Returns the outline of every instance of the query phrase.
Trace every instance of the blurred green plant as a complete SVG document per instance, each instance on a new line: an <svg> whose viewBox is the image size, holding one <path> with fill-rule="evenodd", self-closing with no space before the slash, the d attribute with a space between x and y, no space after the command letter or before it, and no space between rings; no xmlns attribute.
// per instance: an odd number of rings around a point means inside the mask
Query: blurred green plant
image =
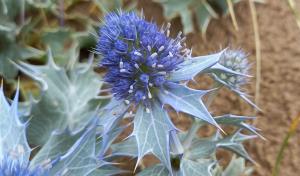
<svg viewBox="0 0 300 176"><path fill-rule="evenodd" d="M300 115L297 116L297 117L293 119L291 125L290 123L289 129L280 147L280 149L278 153L276 158L275 165L272 172L272 176L278 176L279 174L280 168L280 164L284 156L284 152L287 147L288 147L289 141L295 134L300 122Z"/></svg>
<svg viewBox="0 0 300 176"><path fill-rule="evenodd" d="M1 0L0 7L0 35L1 39L0 46L0 75L8 80L13 80L19 71L11 64L11 61L17 62L22 60L31 59L35 59L37 63L45 63L46 59L44 50L50 47L53 52L53 57L57 64L63 66L68 63L68 60L71 55L71 51L75 49L82 50L87 53L92 49L96 41L93 35L97 35L97 29L101 22L99 19L105 14L110 11L118 9L132 10L137 4L136 0L125 2L121 0L91 0L87 1L83 0L72 0L68 1L58 0Z"/></svg>
<svg viewBox="0 0 300 176"><path fill-rule="evenodd" d="M213 19L219 18L220 16L228 14L230 9L233 13L232 5L237 3L242 0L201 0L202 1L194 0L154 0L155 2L160 3L164 10L164 15L167 20L171 20L176 17L180 16L183 27L183 31L185 34L193 32L195 28L193 21L193 17L195 14L196 24L197 26L204 36L210 21ZM237 28L236 22L234 22L234 23Z"/></svg>
<svg viewBox="0 0 300 176"><path fill-rule="evenodd" d="M286 0L292 12L295 17L296 21L298 27L300 28L300 12L297 10L295 1L293 0Z"/></svg>

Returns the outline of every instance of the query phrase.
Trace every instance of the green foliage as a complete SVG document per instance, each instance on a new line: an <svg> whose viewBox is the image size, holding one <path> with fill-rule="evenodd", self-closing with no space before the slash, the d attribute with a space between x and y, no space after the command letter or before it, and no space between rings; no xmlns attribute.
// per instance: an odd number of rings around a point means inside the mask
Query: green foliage
<svg viewBox="0 0 300 176"><path fill-rule="evenodd" d="M99 18L104 14L112 10L119 9L125 5L122 0L109 1L103 0L94 0L90 1L78 0L63 1L57 0L2 0L0 4L0 35L1 39L0 48L0 75L6 79L13 80L16 76L18 72L17 68L13 66L11 62L23 61L29 59L37 59L45 63L45 53L42 51L49 47L53 50L54 59L58 65L65 66L72 54L72 50L91 49L95 44L96 40L92 34L96 35L96 29L100 24ZM126 4L126 9L131 10L136 6L136 1ZM84 8L78 8L81 6L87 7L88 11Z"/></svg>
<svg viewBox="0 0 300 176"><path fill-rule="evenodd" d="M33 117L30 121L28 132L30 143L38 145L44 144L48 140L53 130L63 130L67 128L73 133L80 130L95 116L95 112L101 101L97 98L101 85L101 81L99 75L95 74L90 64L78 63L75 53L73 53L73 57L69 59L69 63L67 68L60 67L55 64L50 50L48 52L48 63L45 65L39 66L22 63L16 65L21 71L29 76L40 84L41 90L41 97L37 100L32 101L30 116L27 118Z"/></svg>
<svg viewBox="0 0 300 176"><path fill-rule="evenodd" d="M193 22L193 17L195 16L197 28L204 34L205 34L210 21L215 18L219 18L219 17L228 13L228 6L226 0L184 0L153 0L156 2L161 4L164 10L164 15L167 20L171 20L176 17L180 16L183 27L184 34L192 33L195 29ZM230 0L234 3L237 3L241 0Z"/></svg>

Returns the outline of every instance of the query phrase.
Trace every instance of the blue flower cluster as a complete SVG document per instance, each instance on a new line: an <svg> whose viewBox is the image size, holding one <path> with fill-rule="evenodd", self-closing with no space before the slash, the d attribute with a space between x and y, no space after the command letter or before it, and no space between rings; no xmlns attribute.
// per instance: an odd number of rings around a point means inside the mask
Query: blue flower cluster
<svg viewBox="0 0 300 176"><path fill-rule="evenodd" d="M25 165L21 163L18 159L13 159L12 157L8 156L5 157L4 156L0 162L0 176L48 176L48 173L46 172L42 169L41 168L29 169L28 165Z"/></svg>
<svg viewBox="0 0 300 176"><path fill-rule="evenodd" d="M170 31L170 24L163 26L160 29L156 24L145 21L144 17L136 15L134 12L120 12L116 13L110 13L105 18L104 23L99 32L99 38L96 51L104 57L101 62L101 66L108 69L105 79L112 87L112 92L117 99L123 99L127 103L133 102L136 104L143 103L146 107L155 94L155 91L167 83L167 77L170 72L176 69L179 63L183 62L183 57L189 54L190 50L186 49L184 42L185 38L179 33L176 38L173 39L169 37Z"/></svg>

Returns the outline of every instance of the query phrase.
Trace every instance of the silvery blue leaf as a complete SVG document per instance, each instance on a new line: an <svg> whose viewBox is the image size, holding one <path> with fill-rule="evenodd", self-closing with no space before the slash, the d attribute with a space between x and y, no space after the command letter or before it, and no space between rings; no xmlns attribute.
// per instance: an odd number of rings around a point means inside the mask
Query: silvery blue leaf
<svg viewBox="0 0 300 176"><path fill-rule="evenodd" d="M217 63L211 67L208 71L209 72L222 72L229 73L235 75L247 77L253 77L251 76L250 75L235 71L226 67L225 67L219 63Z"/></svg>
<svg viewBox="0 0 300 176"><path fill-rule="evenodd" d="M227 136L224 138L221 137L218 132L216 133L215 137L209 138L197 138L193 141L191 146L187 149L185 150L189 151L187 156L184 156L187 158L192 160L196 160L202 158L207 158L214 157L215 153L218 148L222 148L230 150L247 159L251 161L253 161L244 148L242 144L244 141L258 137L255 135L246 135L239 132L242 130L239 130L232 135Z"/></svg>
<svg viewBox="0 0 300 176"><path fill-rule="evenodd" d="M236 156L234 155L229 164L224 171L223 170L222 176L242 176L240 175L246 176L250 176L253 170L252 168L246 168L246 164L244 159L242 158L236 158Z"/></svg>
<svg viewBox="0 0 300 176"><path fill-rule="evenodd" d="M42 163L47 163L47 162L55 160L67 152L74 144L80 137L83 133L82 132L78 133L75 135L70 133L70 131L66 130L62 132L53 132L48 140L38 152L31 161L30 163L30 167L33 168L38 166Z"/></svg>
<svg viewBox="0 0 300 176"><path fill-rule="evenodd" d="M21 71L40 83L42 91L41 92L41 96L39 100L33 102L31 110L31 117L33 117L30 122L28 129L29 142L33 144L40 145L44 144L51 135L52 131L57 130L63 131L68 127L72 133L75 133L81 131L95 115L95 111L101 102L97 97L102 83L99 76L95 73L93 71L90 64L86 64L76 63L74 66L67 69L60 67L55 64L50 49L48 52L48 63L45 65L32 65L25 63L21 63L15 64Z"/></svg>
<svg viewBox="0 0 300 176"><path fill-rule="evenodd" d="M98 159L103 160L108 150L111 146L114 141L121 133L125 128L124 126L119 127L119 126L116 125L111 131L104 135L97 137L99 138L96 143L96 153L98 157Z"/></svg>
<svg viewBox="0 0 300 176"><path fill-rule="evenodd" d="M158 97L163 104L168 104L172 106L176 111L180 111L194 116L199 119L203 120L221 129L214 119L208 111L201 99L208 91L199 90L195 90L187 87L187 86L176 84L172 84L169 88L165 88L164 90L159 91L158 96Z"/></svg>
<svg viewBox="0 0 300 176"><path fill-rule="evenodd" d="M198 160L197 162L190 160L186 159L182 159L180 167L181 168L180 173L181 176L212 176L211 171L211 169L215 164L216 163L210 160Z"/></svg>
<svg viewBox="0 0 300 176"><path fill-rule="evenodd" d="M106 165L108 166L104 166L99 168L95 170L89 174L87 175L90 176L106 176L119 175L123 173L126 173L126 171L124 171L118 168L111 165Z"/></svg>
<svg viewBox="0 0 300 176"><path fill-rule="evenodd" d="M127 156L132 157L134 158L138 156L138 151L137 146L136 139L132 137L129 138L121 142L117 143L111 145L112 152L110 156Z"/></svg>
<svg viewBox="0 0 300 176"><path fill-rule="evenodd" d="M168 170L164 165L160 164L156 164L156 165L149 167L143 170L139 173L136 175L141 176L168 176L169 174Z"/></svg>
<svg viewBox="0 0 300 176"><path fill-rule="evenodd" d="M11 105L7 102L4 94L2 85L0 85L0 161L7 155L11 155L11 157L15 158L22 164L27 165L29 161L31 150L27 142L26 135L26 129L27 123L24 124L20 121L18 113L18 108L19 90L17 90L16 94L13 101Z"/></svg>
<svg viewBox="0 0 300 176"><path fill-rule="evenodd" d="M139 106L134 120L134 127L133 131L132 136L134 136L136 140L138 149L138 164L144 155L152 153L171 171L170 155L169 146L169 132L175 128L169 118L168 114L164 111L161 104L156 101L151 104L150 111L151 112L147 112L145 106Z"/></svg>
<svg viewBox="0 0 300 176"><path fill-rule="evenodd" d="M105 106L100 114L99 123L100 128L101 126L101 147L99 151L97 151L98 155L102 158L104 153L106 152L107 148L112 141L111 137L112 133L112 132L116 127L127 111L128 109L128 105L124 105L126 104L122 101L119 101L113 98L110 103Z"/></svg>
<svg viewBox="0 0 300 176"><path fill-rule="evenodd" d="M260 135L257 131L259 131L260 130L251 125L247 124L246 123L247 120L254 120L255 118L256 117L241 116L229 114L225 114L225 115L215 117L215 119L218 124L227 125L231 125L246 129L247 130L255 134L263 139L264 139L264 137Z"/></svg>
<svg viewBox="0 0 300 176"><path fill-rule="evenodd" d="M96 131L95 126L90 126L83 134L67 152L59 158L59 161L53 165L53 166L50 170L50 175L68 175L81 176L85 176L89 174L97 168L97 160L95 157L95 147Z"/></svg>
<svg viewBox="0 0 300 176"><path fill-rule="evenodd" d="M225 50L222 51L218 53L205 56L200 56L192 58L189 58L179 65L180 68L170 74L169 80L175 82L182 81L191 80L198 74L202 72L216 64L219 60L222 54Z"/></svg>
<svg viewBox="0 0 300 176"><path fill-rule="evenodd" d="M212 74L212 75L215 80L229 88L229 89L235 93L249 104L255 108L256 109L261 111L261 109L256 105L248 98L250 96L245 93L232 86L228 84L224 81L219 78L214 74Z"/></svg>
<svg viewBox="0 0 300 176"><path fill-rule="evenodd" d="M249 156L249 155L242 144L243 141L250 139L256 138L258 136L254 135L247 135L240 133L240 131L239 129L236 133L230 136L228 136L223 139L219 140L218 144L217 142L217 147L223 148L229 150L230 150L250 161L254 163L256 162Z"/></svg>

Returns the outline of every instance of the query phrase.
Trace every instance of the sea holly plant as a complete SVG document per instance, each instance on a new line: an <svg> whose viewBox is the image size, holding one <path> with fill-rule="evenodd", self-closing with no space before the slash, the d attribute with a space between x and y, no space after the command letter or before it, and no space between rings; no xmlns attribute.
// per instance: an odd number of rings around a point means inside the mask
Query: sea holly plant
<svg viewBox="0 0 300 176"><path fill-rule="evenodd" d="M100 125L103 129L103 135L124 118L132 119L133 125L133 132L123 141L112 145L112 153L106 158L111 159L120 156L126 156L137 158L136 169L145 155L152 154L159 159L161 163L143 170L137 175L229 175L240 175L245 171L244 160L240 158L233 158L230 166L223 173L215 152L220 148L227 149L248 160L253 161L241 143L246 140L254 138L259 135L256 128L246 123L253 117L240 116L229 114L214 118L208 108L219 89L225 86L232 90L252 105L254 105L240 88L249 78L248 72L249 68L246 55L242 51L227 49L214 54L193 57L191 51L186 46L184 37L181 32L174 38L170 37L170 23L159 28L156 24L146 21L143 15L138 15L133 12L120 12L110 13L104 18L104 23L99 32L99 39L95 50L103 57L99 65L108 70L103 80L110 85L113 97L111 101L105 108ZM170 106L177 112L182 112L194 119L193 125L187 133L179 130L172 122L168 112ZM188 82L193 81L198 74L207 74L212 76L216 83L211 90L198 90L188 87ZM210 125L216 128L216 134L208 138L200 138L197 134L198 129L206 125ZM234 126L236 131L231 134L227 134L220 125L227 125ZM242 171L231 172L231 167L243 167ZM204 96L208 97L208 101L204 101Z"/></svg>

